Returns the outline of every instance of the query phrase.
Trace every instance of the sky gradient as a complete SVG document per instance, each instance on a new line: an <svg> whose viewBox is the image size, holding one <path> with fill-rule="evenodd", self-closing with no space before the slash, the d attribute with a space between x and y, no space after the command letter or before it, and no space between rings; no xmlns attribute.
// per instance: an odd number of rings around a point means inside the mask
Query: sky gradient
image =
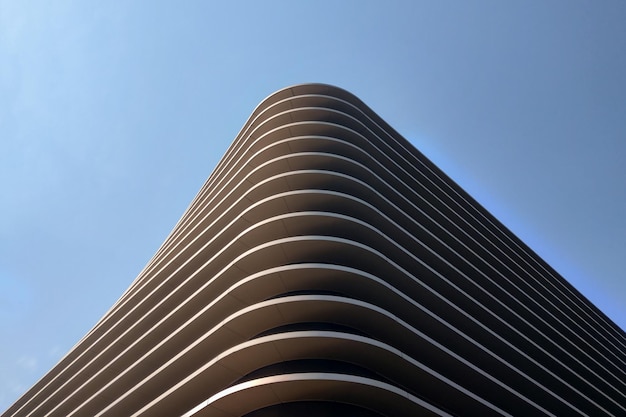
<svg viewBox="0 0 626 417"><path fill-rule="evenodd" d="M113 305L162 243L258 103L277 89L303 82L325 82L353 92L474 197L621 327L626 327L626 5L624 1L363 1L166 2L162 1L0 1L0 340L0 411L5 409L59 360Z"/></svg>

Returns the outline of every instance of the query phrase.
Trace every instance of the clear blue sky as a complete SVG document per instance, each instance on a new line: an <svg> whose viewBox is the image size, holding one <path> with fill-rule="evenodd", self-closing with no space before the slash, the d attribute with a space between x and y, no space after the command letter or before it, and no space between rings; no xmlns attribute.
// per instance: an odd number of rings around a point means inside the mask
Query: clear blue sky
<svg viewBox="0 0 626 417"><path fill-rule="evenodd" d="M205 1L0 1L0 354L0 410L4 409L56 363L116 301L164 240L256 105L274 90L300 82L326 82L354 92L534 249L620 326L626 328L626 4L622 1L302 1L209 2Z"/></svg>

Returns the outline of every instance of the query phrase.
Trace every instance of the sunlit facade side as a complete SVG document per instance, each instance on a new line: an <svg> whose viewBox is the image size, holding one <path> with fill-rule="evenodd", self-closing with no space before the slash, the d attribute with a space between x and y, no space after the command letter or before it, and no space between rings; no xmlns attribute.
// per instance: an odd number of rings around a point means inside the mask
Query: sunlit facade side
<svg viewBox="0 0 626 417"><path fill-rule="evenodd" d="M542 415L569 416L626 415L626 334L354 95L328 85L308 84L279 90L259 105L158 252L109 312L58 364L2 415L7 416L251 416L458 416Z"/></svg>

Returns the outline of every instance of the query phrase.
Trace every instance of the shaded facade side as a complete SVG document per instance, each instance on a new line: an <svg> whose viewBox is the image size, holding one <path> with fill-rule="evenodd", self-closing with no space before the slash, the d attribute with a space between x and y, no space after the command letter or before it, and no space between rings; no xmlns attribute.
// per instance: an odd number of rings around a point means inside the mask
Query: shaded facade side
<svg viewBox="0 0 626 417"><path fill-rule="evenodd" d="M352 94L330 86L313 84L287 88L270 96L257 107L225 155L158 252L112 309L56 366L3 414L7 416L158 415L213 416L255 416L288 415L300 409L303 415L325 415L334 411L366 416L465 415L626 415L626 336L617 327L478 204Z"/></svg>

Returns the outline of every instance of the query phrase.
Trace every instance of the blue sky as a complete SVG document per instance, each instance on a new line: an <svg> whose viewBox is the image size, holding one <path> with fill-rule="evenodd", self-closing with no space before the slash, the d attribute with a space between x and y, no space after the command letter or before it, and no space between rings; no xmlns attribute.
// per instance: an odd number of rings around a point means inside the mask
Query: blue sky
<svg viewBox="0 0 626 417"><path fill-rule="evenodd" d="M622 1L576 1L268 1L258 2L158 1L0 1L0 344L0 411L7 407L61 358L88 331L126 289L171 230L256 105L274 90L301 82L326 82L354 92L489 210L620 326L626 329L626 52L626 4Z"/></svg>

